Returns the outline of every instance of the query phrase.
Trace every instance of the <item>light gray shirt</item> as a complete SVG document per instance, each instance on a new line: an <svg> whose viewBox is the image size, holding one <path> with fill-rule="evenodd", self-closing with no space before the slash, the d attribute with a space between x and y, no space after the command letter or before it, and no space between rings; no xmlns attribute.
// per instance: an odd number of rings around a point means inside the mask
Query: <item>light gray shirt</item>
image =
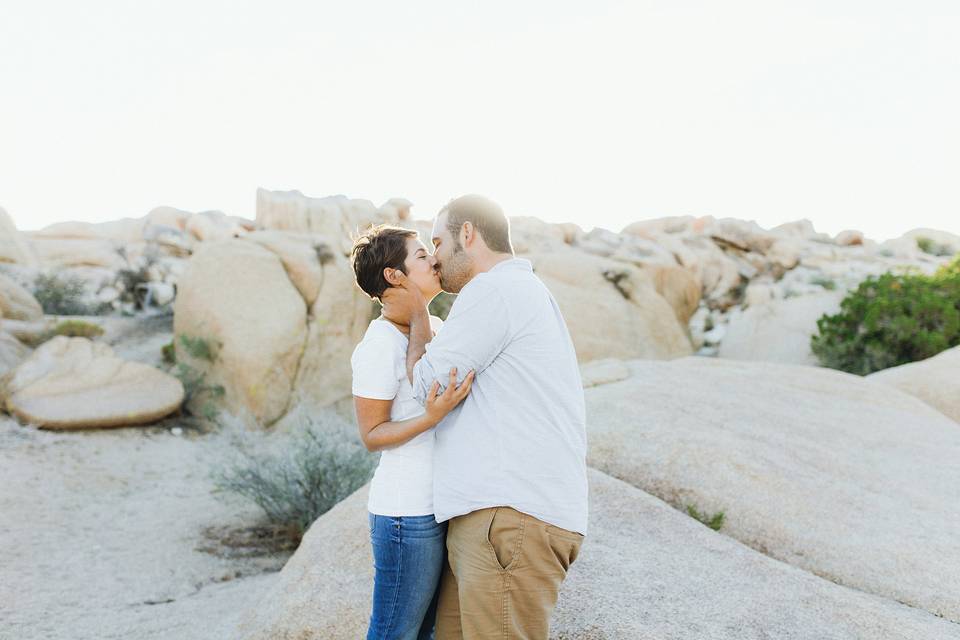
<svg viewBox="0 0 960 640"><path fill-rule="evenodd" d="M530 261L514 257L473 278L461 291L443 325L412 372L414 396L423 404L433 382L448 383L450 368L457 367L460 381L472 369L477 372L470 395L436 427L434 454L434 509L438 523L483 508L506 505L563 529L586 534L588 497L586 469L585 403L579 369L571 338L554 297L533 271Z"/></svg>

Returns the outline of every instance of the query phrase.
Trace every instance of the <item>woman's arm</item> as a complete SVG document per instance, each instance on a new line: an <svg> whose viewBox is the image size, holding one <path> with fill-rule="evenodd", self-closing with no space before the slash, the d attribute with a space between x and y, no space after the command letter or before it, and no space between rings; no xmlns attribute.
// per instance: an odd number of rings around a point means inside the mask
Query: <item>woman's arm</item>
<svg viewBox="0 0 960 640"><path fill-rule="evenodd" d="M439 383L434 382L425 407L425 413L403 421L391 421L390 416L393 400L380 400L354 396L355 406L361 439L368 451L381 451L399 446L433 427L439 422L468 395L474 375L471 371L458 387L456 383L456 369L450 372L450 380L443 394L438 395Z"/></svg>

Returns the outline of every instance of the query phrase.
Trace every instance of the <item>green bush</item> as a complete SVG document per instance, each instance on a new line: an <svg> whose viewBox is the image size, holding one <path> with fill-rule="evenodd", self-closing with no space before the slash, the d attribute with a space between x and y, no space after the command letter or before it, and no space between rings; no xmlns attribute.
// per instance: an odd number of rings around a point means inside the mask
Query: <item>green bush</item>
<svg viewBox="0 0 960 640"><path fill-rule="evenodd" d="M931 357L946 349L960 344L960 268L956 261L933 276L913 274L899 275L889 273L867 279L844 299L839 314L821 317L818 321L818 333L811 338L811 349L822 365L860 375Z"/></svg>
<svg viewBox="0 0 960 640"><path fill-rule="evenodd" d="M823 275L819 275L812 278L810 282L815 285L819 285L826 290L832 291L836 289L836 283L833 279Z"/></svg>
<svg viewBox="0 0 960 640"><path fill-rule="evenodd" d="M92 339L100 336L104 334L104 329L99 325L81 320L72 319L60 322L56 325L52 331L52 336L83 337Z"/></svg>
<svg viewBox="0 0 960 640"><path fill-rule="evenodd" d="M61 274L49 274L41 273L34 279L33 294L42 307L45 314L56 315L98 315L104 313L109 309L109 305L89 303L85 300L87 296L84 281L78 277Z"/></svg>
<svg viewBox="0 0 960 640"><path fill-rule="evenodd" d="M955 252L948 245L937 243L932 239L925 237L918 237L916 240L917 246L925 253L936 256L951 256Z"/></svg>
<svg viewBox="0 0 960 640"><path fill-rule="evenodd" d="M241 447L235 460L214 472L215 484L222 490L243 496L262 508L271 524L289 529L291 535L299 539L314 520L369 481L376 463L376 456L368 452L342 430L329 429L311 421L300 427L281 450L258 445Z"/></svg>
<svg viewBox="0 0 960 640"><path fill-rule="evenodd" d="M168 364L176 364L177 361L175 349L175 344L172 340L171 342L166 344L161 347L161 353L163 361Z"/></svg>
<svg viewBox="0 0 960 640"><path fill-rule="evenodd" d="M721 529L725 520L725 513L721 511L709 516L706 512L701 512L693 505L688 504L686 507L687 514L691 517L699 521L706 526L718 532Z"/></svg>
<svg viewBox="0 0 960 640"><path fill-rule="evenodd" d="M184 413L193 418L201 418L210 422L216 421L219 412L216 403L226 393L223 385L211 385L206 382L206 372L199 370L187 362L179 361L170 343L162 348L164 359L175 363L174 374L183 384L185 394L182 406ZM193 358L211 363L216 361L220 345L203 338L180 335L180 342L187 354Z"/></svg>
<svg viewBox="0 0 960 640"><path fill-rule="evenodd" d="M939 269L933 277L939 280L954 277L960 277L960 256L959 256Z"/></svg>

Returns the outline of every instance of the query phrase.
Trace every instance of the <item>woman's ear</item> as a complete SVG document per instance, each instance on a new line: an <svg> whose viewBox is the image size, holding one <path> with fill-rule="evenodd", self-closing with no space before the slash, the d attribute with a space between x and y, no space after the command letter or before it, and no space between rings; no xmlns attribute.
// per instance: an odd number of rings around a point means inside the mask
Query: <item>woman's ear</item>
<svg viewBox="0 0 960 640"><path fill-rule="evenodd" d="M393 286L398 286L400 283L399 278L397 274L397 270L393 268L388 267L383 269L383 276L387 283Z"/></svg>

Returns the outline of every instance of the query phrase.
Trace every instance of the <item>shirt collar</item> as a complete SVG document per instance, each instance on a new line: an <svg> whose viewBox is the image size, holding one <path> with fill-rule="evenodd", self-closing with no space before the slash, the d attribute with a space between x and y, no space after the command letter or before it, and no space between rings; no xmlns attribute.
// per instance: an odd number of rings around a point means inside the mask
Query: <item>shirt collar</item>
<svg viewBox="0 0 960 640"><path fill-rule="evenodd" d="M489 270L489 273L503 269L512 269L517 268L532 271L532 264L528 259L513 257L515 258L508 259L498 263Z"/></svg>

